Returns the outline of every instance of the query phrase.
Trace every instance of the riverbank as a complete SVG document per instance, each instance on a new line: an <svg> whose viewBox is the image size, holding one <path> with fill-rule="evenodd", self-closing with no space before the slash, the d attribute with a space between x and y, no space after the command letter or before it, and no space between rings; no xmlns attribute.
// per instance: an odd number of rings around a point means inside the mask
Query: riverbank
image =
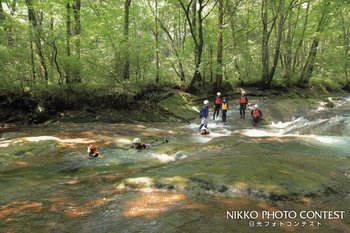
<svg viewBox="0 0 350 233"><path fill-rule="evenodd" d="M32 90L28 88L21 90L2 90L0 97L0 107L2 110L0 114L0 121L3 124L36 124L58 122L105 122L109 123L152 122L189 122L197 117L197 112L204 99L212 100L215 96L208 91L193 95L184 92L179 88L150 85L139 89L131 91L120 90L92 89L84 87L69 89L64 88ZM274 105L269 104L269 108L265 109L267 118L273 121L287 120L292 116L299 116L304 113L319 101L322 100L330 102L328 107L333 107L331 101L325 98L331 95L338 95L341 93L328 93L323 90L301 89L276 89L265 91L251 87L243 88L238 87L230 91L223 92L223 96L227 97L230 104L235 107L237 103L241 90L245 90L251 103L259 101L261 103L273 101Z"/></svg>

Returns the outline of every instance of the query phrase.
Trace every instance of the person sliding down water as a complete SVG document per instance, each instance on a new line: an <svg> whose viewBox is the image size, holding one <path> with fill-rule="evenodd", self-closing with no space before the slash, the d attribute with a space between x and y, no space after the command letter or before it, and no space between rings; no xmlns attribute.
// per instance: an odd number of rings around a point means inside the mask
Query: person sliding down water
<svg viewBox="0 0 350 233"><path fill-rule="evenodd" d="M213 121L219 114L219 112L221 108L222 101L221 97L221 93L219 92L218 91L217 95L214 100L214 106ZM215 116L216 114L216 117Z"/></svg>
<svg viewBox="0 0 350 233"><path fill-rule="evenodd" d="M205 135L209 134L209 130L205 127L203 127L200 132L201 135Z"/></svg>
<svg viewBox="0 0 350 233"><path fill-rule="evenodd" d="M209 108L208 106L209 102L208 100L204 100L203 102L203 106L201 108L199 114L200 119L201 117L201 123L199 127L199 132L204 125L207 129L207 124L208 124L207 120L209 113Z"/></svg>
<svg viewBox="0 0 350 233"><path fill-rule="evenodd" d="M132 148L133 148L137 150L141 150L150 148L150 144L146 144L142 143L141 139L139 138L134 138Z"/></svg>
<svg viewBox="0 0 350 233"><path fill-rule="evenodd" d="M245 113L246 107L248 103L248 99L246 95L245 91L242 91L239 103L240 105L240 115L241 119L244 118L245 118Z"/></svg>
<svg viewBox="0 0 350 233"><path fill-rule="evenodd" d="M223 97L222 106L221 104L222 116L222 122L226 122L227 110L228 112L229 106L226 100L226 97Z"/></svg>
<svg viewBox="0 0 350 233"><path fill-rule="evenodd" d="M260 121L262 117L262 113L260 109L259 110L257 103L256 105L255 103L254 108L255 109L251 110L252 121L251 119L253 126L257 126Z"/></svg>
<svg viewBox="0 0 350 233"><path fill-rule="evenodd" d="M87 149L88 154L90 158L94 158L99 156L99 153L95 151L97 151L97 148L95 144L90 144Z"/></svg>

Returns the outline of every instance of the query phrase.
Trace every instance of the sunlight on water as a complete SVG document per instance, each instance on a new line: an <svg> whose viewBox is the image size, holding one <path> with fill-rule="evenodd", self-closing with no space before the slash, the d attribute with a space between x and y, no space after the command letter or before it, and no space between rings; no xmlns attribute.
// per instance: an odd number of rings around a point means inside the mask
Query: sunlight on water
<svg viewBox="0 0 350 233"><path fill-rule="evenodd" d="M2 141L0 143L0 147L7 147L12 143L18 143L26 141L29 142L51 141L56 141L60 143L68 143L85 144L94 142L94 141L84 138L72 138L62 139L57 137L51 136L38 136L34 137L27 137L14 139L10 140Z"/></svg>
<svg viewBox="0 0 350 233"><path fill-rule="evenodd" d="M64 143L90 143L94 141L87 139L83 138L65 139L61 139L57 137L51 136L38 136L36 137L25 137L24 140L26 140L30 142L32 142L47 141L52 140Z"/></svg>
<svg viewBox="0 0 350 233"><path fill-rule="evenodd" d="M11 140L8 140L0 142L0 148L3 147L4 148L9 146L11 142Z"/></svg>
<svg viewBox="0 0 350 233"><path fill-rule="evenodd" d="M278 137L285 136L283 135L285 131L284 130L278 131L273 131L275 132L265 130L255 129L249 129L245 130L242 130L241 133L246 136L251 137Z"/></svg>
<svg viewBox="0 0 350 233"><path fill-rule="evenodd" d="M127 144L131 144L132 142L132 140L125 138L119 138L115 140L117 143Z"/></svg>
<svg viewBox="0 0 350 233"><path fill-rule="evenodd" d="M311 137L324 144L330 144L335 146L338 145L348 145L349 141L349 137L345 137L331 136L314 136L316 135L312 136Z"/></svg>
<svg viewBox="0 0 350 233"><path fill-rule="evenodd" d="M161 162L168 162L175 161L175 157L174 155L162 154L152 153L151 156L152 157L160 161Z"/></svg>
<svg viewBox="0 0 350 233"><path fill-rule="evenodd" d="M126 217L142 217L148 219L153 219L164 213L169 209L173 207L178 205L186 199L186 197L183 193L177 192L153 192L143 193L145 192L137 194L139 195L133 199L129 200L124 204L125 208L122 214Z"/></svg>

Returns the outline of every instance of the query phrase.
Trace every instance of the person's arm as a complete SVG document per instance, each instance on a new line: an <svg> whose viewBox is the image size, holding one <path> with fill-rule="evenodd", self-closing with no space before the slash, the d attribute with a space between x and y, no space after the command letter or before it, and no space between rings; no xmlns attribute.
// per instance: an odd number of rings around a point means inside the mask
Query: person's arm
<svg viewBox="0 0 350 233"><path fill-rule="evenodd" d="M260 109L259 108L260 117L262 117L262 113Z"/></svg>

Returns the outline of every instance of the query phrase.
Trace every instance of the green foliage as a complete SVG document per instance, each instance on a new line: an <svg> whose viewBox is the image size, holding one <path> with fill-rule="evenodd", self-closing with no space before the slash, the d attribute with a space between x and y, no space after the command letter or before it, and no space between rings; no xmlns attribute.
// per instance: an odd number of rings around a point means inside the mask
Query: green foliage
<svg viewBox="0 0 350 233"><path fill-rule="evenodd" d="M80 74L84 85L114 87L123 82L124 63L127 55L130 65L128 85L141 85L155 82L156 77L155 38L155 8L150 6L148 1L132 1L130 6L129 29L129 39L126 43L123 30L124 18L124 5L111 1L84 1L80 12L81 30L80 35L74 35L74 13L70 14L71 28L69 41L71 48L70 55L67 50L67 0L34 1L33 6L39 23L36 34L28 19L26 1L18 1L15 9L4 8L4 13L0 18L0 77L2 86L31 85L38 83L44 83L42 61L47 66L49 86L59 83L67 85L66 80L73 80L69 75ZM273 26L273 19L275 15L284 13L286 17L280 55L273 84L281 84L293 85L298 83L303 67L309 56L309 48L316 37L319 43L314 69L309 84L338 89L338 85L346 83L346 74L350 71L346 44L350 40L348 31L350 6L346 1L332 2L330 7L326 1L311 1L308 14L305 7L301 7L303 1L299 0L289 9L290 0L286 0L284 5L279 8L280 1L268 1L268 26L270 30L269 59L272 61L277 31ZM259 83L261 78L261 42L262 38L261 1L245 1L229 0L224 3L225 8L223 35L223 63L224 80L237 85ZM158 0L158 29L160 64L160 82L186 86L192 79L195 60L194 49L195 45L190 33L185 13L176 0ZM204 80L211 85L211 80L215 80L218 29L217 24L218 12L216 6L208 15L204 22L204 44L202 60L200 68ZM324 8L329 7L323 31L316 31ZM293 71L286 78L286 55L291 54ZM40 60L35 42L40 37L43 60ZM185 75L185 81L181 81L179 76L175 71L180 72L180 64ZM333 77L331 82L325 81L321 77ZM207 11L212 7L208 4ZM287 37L289 31L292 37ZM76 51L79 47L80 54Z"/></svg>

